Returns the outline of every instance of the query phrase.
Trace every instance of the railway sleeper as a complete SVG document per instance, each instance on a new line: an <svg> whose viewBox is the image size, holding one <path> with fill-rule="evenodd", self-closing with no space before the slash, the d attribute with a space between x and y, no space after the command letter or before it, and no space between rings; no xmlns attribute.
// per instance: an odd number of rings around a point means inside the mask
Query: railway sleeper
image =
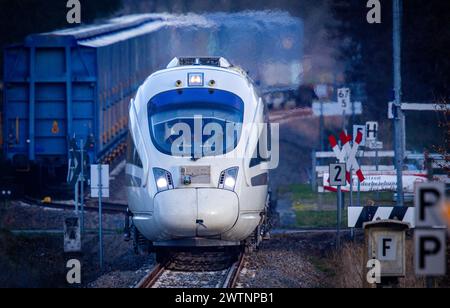
<svg viewBox="0 0 450 308"><path fill-rule="evenodd" d="M236 262L240 251L238 248L216 249L197 249L191 249L188 251L157 251L157 262L159 262L167 264L166 268L173 271L194 272L212 272L221 271L227 269L235 262Z"/></svg>

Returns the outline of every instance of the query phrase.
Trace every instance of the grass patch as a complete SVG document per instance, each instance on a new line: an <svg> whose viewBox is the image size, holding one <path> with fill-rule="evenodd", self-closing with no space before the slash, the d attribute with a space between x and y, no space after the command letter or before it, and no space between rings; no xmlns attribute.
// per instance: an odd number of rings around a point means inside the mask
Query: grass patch
<svg viewBox="0 0 450 308"><path fill-rule="evenodd" d="M299 210L295 210L297 222L297 226L303 228L327 228L336 226L337 218L337 211L320 211L312 210L314 211L306 210L305 211ZM344 229L347 225L347 211L343 209L342 214L342 220L341 225Z"/></svg>
<svg viewBox="0 0 450 308"><path fill-rule="evenodd" d="M305 204L298 201L293 204L293 209L296 211L312 211L317 210L317 206L313 204Z"/></svg>
<svg viewBox="0 0 450 308"><path fill-rule="evenodd" d="M328 204L336 204L336 193L329 192L320 194L312 190L310 185L304 184L291 184L283 187L279 189L279 194L282 195L290 194L293 202L298 202L312 204L316 204L320 202ZM366 205L369 203L373 202L385 204L389 204L393 203L393 192L379 192L378 194L375 192L360 192L361 200L361 204ZM348 204L350 197L350 193L345 193L345 200ZM356 205L357 199L357 192L353 192L353 200Z"/></svg>
<svg viewBox="0 0 450 308"><path fill-rule="evenodd" d="M296 219L297 227L304 228L328 228L336 226L336 218L337 214L336 207L336 193L324 193L320 194L312 190L310 185L300 184L292 184L280 188L278 192L280 196L284 196L284 198L289 198L292 203L292 207L296 215ZM361 192L361 205L387 204L392 203L392 198L393 194L390 192L381 192L377 194L376 192ZM342 209L342 227L347 227L347 209ZM350 197L350 193L345 193L344 202L348 206ZM353 202L356 206L357 200L357 193L353 193Z"/></svg>
<svg viewBox="0 0 450 308"><path fill-rule="evenodd" d="M317 270L327 275L327 277L335 277L336 273L336 270L332 264L325 258L321 258L317 256L309 256L308 259L314 266Z"/></svg>
<svg viewBox="0 0 450 308"><path fill-rule="evenodd" d="M350 242L344 243L342 249L333 253L328 259L326 263L335 268L336 274L334 277L330 276L332 279L331 284L337 288L362 288L366 279L366 275L368 270L364 265L364 259L363 261L365 247L364 242L360 241L358 242ZM414 270L414 241L409 237L406 241L406 277L400 279L399 288L425 288L425 279L422 277L416 277Z"/></svg>

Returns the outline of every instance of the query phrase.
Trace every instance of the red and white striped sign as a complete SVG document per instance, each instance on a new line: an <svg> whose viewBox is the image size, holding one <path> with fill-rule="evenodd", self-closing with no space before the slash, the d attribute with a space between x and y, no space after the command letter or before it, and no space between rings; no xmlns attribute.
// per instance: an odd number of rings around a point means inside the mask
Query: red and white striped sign
<svg viewBox="0 0 450 308"><path fill-rule="evenodd" d="M356 157L359 147L363 139L363 134L359 131L354 141L353 146L351 146L352 136L342 132L340 135L340 140L342 144L342 148L340 148L335 137L332 134L329 138L329 142L336 156L340 163L346 163L347 167L347 181L350 182L351 180L351 171L356 171L356 174L360 182L364 182L365 178Z"/></svg>

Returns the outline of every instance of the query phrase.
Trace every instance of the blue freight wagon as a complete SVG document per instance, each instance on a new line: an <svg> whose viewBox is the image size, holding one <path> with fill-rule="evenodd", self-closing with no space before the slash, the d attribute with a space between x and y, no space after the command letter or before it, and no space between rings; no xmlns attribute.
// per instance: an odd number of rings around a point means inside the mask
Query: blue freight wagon
<svg viewBox="0 0 450 308"><path fill-rule="evenodd" d="M33 164L56 167L67 165L69 149L69 139L73 137L77 140L92 141L92 150L89 154L91 161L108 158L123 141L127 133L128 105L137 88L154 68L149 50L151 42L149 35L159 27L163 27L166 22L163 18L151 15L142 15L115 19L105 24L27 36L25 44L7 47L4 54L4 75L3 148L6 158L18 166L27 166ZM152 25L148 31L136 33L144 26Z"/></svg>
<svg viewBox="0 0 450 308"><path fill-rule="evenodd" d="M128 104L139 85L153 72L164 67L176 56L223 56L236 63L250 69L250 76L260 82L263 91L281 87L296 88L300 82L303 39L303 22L283 12L245 12L232 14L219 13L215 14L177 16L166 14L147 14L124 16L96 25L81 27L41 34L30 35L23 44L7 47L4 53L4 102L2 120L4 156L12 165L22 169L35 165L52 169L59 168L67 172L71 139L92 141L89 156L90 162L104 161L109 162L124 149L128 123Z"/></svg>

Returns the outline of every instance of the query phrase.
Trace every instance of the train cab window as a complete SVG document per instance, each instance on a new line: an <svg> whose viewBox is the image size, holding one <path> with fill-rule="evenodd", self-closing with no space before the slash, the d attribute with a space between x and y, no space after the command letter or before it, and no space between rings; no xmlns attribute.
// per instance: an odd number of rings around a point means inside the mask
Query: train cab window
<svg viewBox="0 0 450 308"><path fill-rule="evenodd" d="M186 156L199 157L216 156L223 155L232 151L237 147L241 136L244 111L244 102L236 95L226 91L196 88L164 92L151 99L148 106L149 122L152 140L157 149L163 153L168 155L186 157Z"/></svg>
<svg viewBox="0 0 450 308"><path fill-rule="evenodd" d="M127 163L138 167L143 168L143 165L135 146L133 139L131 136L130 132L128 135L127 142Z"/></svg>

